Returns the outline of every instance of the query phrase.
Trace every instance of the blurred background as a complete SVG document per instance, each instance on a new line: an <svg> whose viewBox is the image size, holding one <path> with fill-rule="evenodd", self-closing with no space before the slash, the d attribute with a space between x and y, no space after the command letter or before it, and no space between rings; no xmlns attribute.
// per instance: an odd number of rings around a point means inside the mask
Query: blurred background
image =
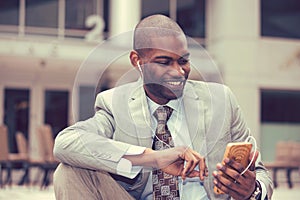
<svg viewBox="0 0 300 200"><path fill-rule="evenodd" d="M278 170L278 184L292 188L299 185L300 147L300 64L300 2L296 0L227 0L223 1L211 0L29 0L2 0L0 4L0 98L1 154L0 159L1 187L20 185L37 185L42 188L51 187L52 173L57 164L52 155L53 140L59 131L79 120L83 120L93 115L93 106L96 93L120 84L120 79L133 70L128 59L128 54L131 48L131 35L135 25L144 17L158 13L166 15L177 21L193 42L190 45L192 56L191 62L195 69L190 78L207 81L224 83L232 89L242 109L252 133L256 137L263 161L265 161L273 174ZM282 163L277 163L278 158L287 159Z"/></svg>

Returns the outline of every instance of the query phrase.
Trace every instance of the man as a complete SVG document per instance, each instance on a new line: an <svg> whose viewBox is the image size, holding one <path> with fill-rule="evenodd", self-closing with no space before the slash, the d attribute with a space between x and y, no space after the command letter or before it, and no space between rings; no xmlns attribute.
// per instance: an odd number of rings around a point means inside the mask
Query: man
<svg viewBox="0 0 300 200"><path fill-rule="evenodd" d="M243 175L239 174L244 170L239 163L228 159L224 160L224 165L220 164L228 142L245 141L250 134L233 95L227 87L219 84L207 83L187 80L190 70L189 52L186 38L182 30L174 21L162 15L153 15L144 19L136 26L134 34L134 49L130 54L130 60L133 66L139 71L141 78L137 82L126 84L98 94L95 105L96 111L93 117L85 121L79 122L63 130L56 138L54 149L55 157L62 162L54 174L54 186L57 199L188 199L227 199L231 197L235 199L263 199L271 198L272 192L272 183L256 152L255 157L256 162ZM226 193L218 195L213 192L214 185ZM215 170L220 170L235 180L220 176Z"/></svg>

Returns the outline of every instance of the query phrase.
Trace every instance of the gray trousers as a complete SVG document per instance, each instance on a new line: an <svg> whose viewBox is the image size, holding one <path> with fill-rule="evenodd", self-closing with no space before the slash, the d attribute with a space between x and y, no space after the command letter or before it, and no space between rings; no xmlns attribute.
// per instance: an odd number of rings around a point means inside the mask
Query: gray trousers
<svg viewBox="0 0 300 200"><path fill-rule="evenodd" d="M116 199L117 200L121 199L124 200L130 200L135 199L122 187L106 172L100 171L96 171L73 167L64 164L60 164L55 171L53 179L54 185L55 196L57 200L112 200Z"/></svg>

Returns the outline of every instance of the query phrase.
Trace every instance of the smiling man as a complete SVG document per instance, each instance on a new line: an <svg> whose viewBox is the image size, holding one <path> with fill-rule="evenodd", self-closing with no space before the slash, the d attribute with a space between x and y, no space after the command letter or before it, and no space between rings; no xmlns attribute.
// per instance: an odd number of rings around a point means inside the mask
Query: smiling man
<svg viewBox="0 0 300 200"><path fill-rule="evenodd" d="M131 64L139 71L141 78L136 82L123 85L98 94L95 104L95 116L85 121L79 122L60 132L55 141L54 154L61 162L54 175L55 194L57 199L194 199L227 199L231 197L238 199L260 199L271 198L272 192L272 183L266 170L256 155L256 162L241 176L243 169L240 164L232 160L227 160L224 165L220 164L227 142L244 141L250 134L240 110L231 91L224 85L188 80L190 69L190 55L185 35L176 22L163 15L153 15L142 20L135 28L133 49L130 54ZM220 195L214 194L213 189L215 185L226 193ZM226 174L235 181L220 176L213 170L219 170Z"/></svg>
<svg viewBox="0 0 300 200"><path fill-rule="evenodd" d="M168 103L171 100L176 99L182 96L184 87L190 71L189 54L187 51L187 44L182 42L183 38L177 38L164 37L162 38L153 38L154 47L150 50L146 50L148 53L139 54L138 51L132 51L130 57L133 65L140 67L141 75L143 75L144 86L147 96L155 102L161 105ZM161 43L165 48L161 49L157 46ZM168 48L167 44L172 44L172 46Z"/></svg>

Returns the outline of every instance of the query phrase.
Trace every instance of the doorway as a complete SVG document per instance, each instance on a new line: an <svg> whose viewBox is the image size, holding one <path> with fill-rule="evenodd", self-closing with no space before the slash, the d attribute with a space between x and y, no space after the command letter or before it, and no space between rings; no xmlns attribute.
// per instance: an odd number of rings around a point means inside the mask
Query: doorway
<svg viewBox="0 0 300 200"><path fill-rule="evenodd" d="M19 131L23 133L28 140L29 113L29 108L30 110L29 104L30 100L29 97L30 93L28 89L24 89L6 88L4 92L5 99L4 106L4 122L7 127L8 131L9 152L14 153L18 153L15 137L16 132Z"/></svg>
<svg viewBox="0 0 300 200"><path fill-rule="evenodd" d="M60 131L68 126L68 115L69 111L68 107L69 97L69 92L67 91L47 90L45 92L45 124L49 124L51 126L53 133L53 138L57 137L56 136Z"/></svg>

